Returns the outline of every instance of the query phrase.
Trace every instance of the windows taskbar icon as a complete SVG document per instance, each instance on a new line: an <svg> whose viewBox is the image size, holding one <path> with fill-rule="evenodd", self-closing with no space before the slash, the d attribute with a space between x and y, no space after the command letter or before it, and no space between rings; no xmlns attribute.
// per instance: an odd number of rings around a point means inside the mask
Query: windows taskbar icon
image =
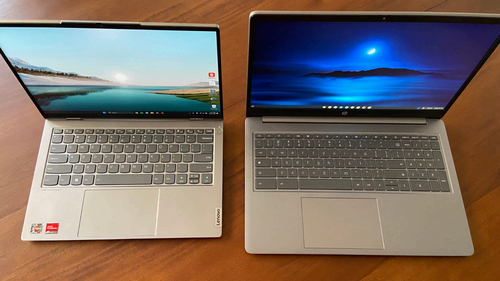
<svg viewBox="0 0 500 281"><path fill-rule="evenodd" d="M150 115L157 115L164 114L164 112L156 112L150 111L152 112L142 111L135 111L137 112L133 112L137 115L141 115L145 114Z"/></svg>
<svg viewBox="0 0 500 281"><path fill-rule="evenodd" d="M323 109L372 109L372 107L370 106L322 106Z"/></svg>
<svg viewBox="0 0 500 281"><path fill-rule="evenodd" d="M136 111L118 112L106 111L102 111L102 114L110 115L113 114L118 114L122 115L127 114L144 115L168 115L168 112L165 114L165 112L155 111ZM213 111L211 112L187 112L188 114L193 115L216 115L219 113L217 112ZM217 109L217 105L212 105L212 110L216 110Z"/></svg>

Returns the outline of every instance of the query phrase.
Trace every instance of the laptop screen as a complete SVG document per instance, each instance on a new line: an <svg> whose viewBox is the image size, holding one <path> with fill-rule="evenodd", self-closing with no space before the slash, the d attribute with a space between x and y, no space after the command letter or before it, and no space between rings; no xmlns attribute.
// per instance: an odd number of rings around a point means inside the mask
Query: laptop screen
<svg viewBox="0 0 500 281"><path fill-rule="evenodd" d="M412 116L441 117L464 87L497 40L500 34L500 23L469 22L465 19L434 18L428 21L423 17L399 17L400 20L384 20L380 17L338 17L263 16L252 17L249 56L248 108L251 114L262 115L308 115L391 116Z"/></svg>
<svg viewBox="0 0 500 281"><path fill-rule="evenodd" d="M38 26L0 26L0 46L4 57L9 63L44 116L49 117L155 117L222 117L221 101L218 27L197 28L193 27L142 27L138 25L131 28L90 28L88 24L77 24L71 27L42 25Z"/></svg>

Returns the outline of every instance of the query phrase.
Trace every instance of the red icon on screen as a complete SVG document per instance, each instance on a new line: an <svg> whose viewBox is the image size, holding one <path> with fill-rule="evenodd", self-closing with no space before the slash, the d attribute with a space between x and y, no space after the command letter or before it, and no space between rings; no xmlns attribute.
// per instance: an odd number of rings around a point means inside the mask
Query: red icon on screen
<svg viewBox="0 0 500 281"><path fill-rule="evenodd" d="M215 73L214 72L210 72L209 71L208 76L212 78L215 77Z"/></svg>

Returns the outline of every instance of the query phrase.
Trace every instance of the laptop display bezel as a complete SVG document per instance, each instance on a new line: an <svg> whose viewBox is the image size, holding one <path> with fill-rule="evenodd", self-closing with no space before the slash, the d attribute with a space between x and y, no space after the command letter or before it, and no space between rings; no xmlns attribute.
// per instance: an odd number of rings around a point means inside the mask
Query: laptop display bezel
<svg viewBox="0 0 500 281"><path fill-rule="evenodd" d="M223 99L221 62L220 39L220 30L218 26L214 24L172 24L156 23L112 22L70 21L63 21L57 22L53 21L25 22L13 22L0 22L0 27L38 27L45 28L49 27L62 28L84 28L107 29L161 30L212 31L216 33L219 94L219 110L218 114L205 114L199 115L186 112L168 112L162 115L154 114L149 115L123 114L115 114L109 115L98 113L88 113L81 111L58 113L50 113L44 112L37 102L8 59L0 47L0 53L3 58L25 91L44 118L97 118L101 119L122 118L161 119L196 118L211 119L223 119Z"/></svg>
<svg viewBox="0 0 500 281"><path fill-rule="evenodd" d="M482 58L443 110L403 110L391 109L386 110L380 109L374 110L340 109L327 110L303 108L291 108L251 107L251 95L253 58L254 50L255 26L257 22L283 21L294 22L302 21L323 22L425 22L470 23L500 24L500 17L496 15L450 14L430 13L392 13L376 14L372 13L318 12L254 12L250 15L249 26L249 37L247 82L246 117L277 116L302 116L325 117L404 117L427 118L442 118L471 81L478 71L493 52L500 42L500 35L495 41Z"/></svg>

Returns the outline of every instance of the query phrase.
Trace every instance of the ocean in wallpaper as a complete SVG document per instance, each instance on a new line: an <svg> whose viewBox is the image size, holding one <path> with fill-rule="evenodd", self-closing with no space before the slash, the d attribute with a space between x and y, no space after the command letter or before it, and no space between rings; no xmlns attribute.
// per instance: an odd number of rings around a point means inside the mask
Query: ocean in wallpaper
<svg viewBox="0 0 500 281"><path fill-rule="evenodd" d="M174 90L197 89L197 87L152 87L130 86L51 86L28 86L28 87L34 98L43 109L49 111L64 111L70 108L77 108L82 111L136 111L140 109L146 109L150 111L208 111L212 110L212 104L216 104L218 110L219 108L219 101L202 101L193 99L189 99L190 95L177 96L177 95L154 93L155 92ZM208 93L203 96L209 96Z"/></svg>
<svg viewBox="0 0 500 281"><path fill-rule="evenodd" d="M406 106L414 106L439 107L447 104L454 91L449 89L458 89L464 80L443 78L436 75L413 75L392 77L386 76L350 77L327 77L292 75L268 75L264 74L252 76L252 105L261 105L300 106L333 105L364 106L362 105L393 107Z"/></svg>

